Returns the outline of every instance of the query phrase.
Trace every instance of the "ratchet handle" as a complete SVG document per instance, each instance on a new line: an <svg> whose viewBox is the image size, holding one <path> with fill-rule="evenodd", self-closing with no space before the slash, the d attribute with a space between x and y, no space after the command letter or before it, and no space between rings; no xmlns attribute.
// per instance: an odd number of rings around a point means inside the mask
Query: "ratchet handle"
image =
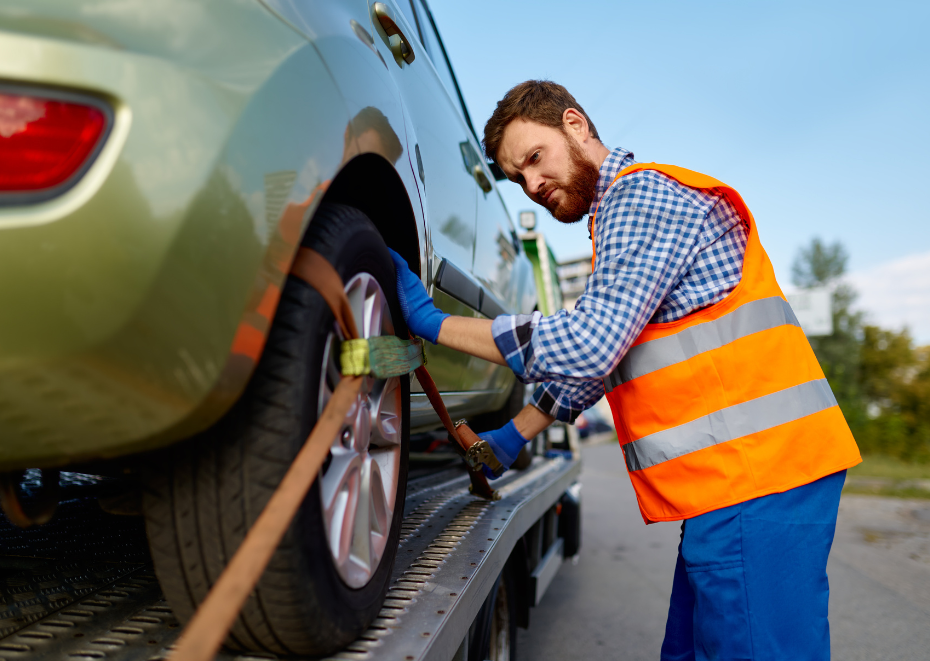
<svg viewBox="0 0 930 661"><path fill-rule="evenodd" d="M482 463L491 470L495 477L499 477L506 469L497 458L491 446L468 427L466 420L460 420L454 424L465 450L464 455L465 462L471 470L480 471Z"/></svg>
<svg viewBox="0 0 930 661"><path fill-rule="evenodd" d="M459 420L454 426L458 440L453 435L449 434L450 443L462 457L465 462L470 479L469 491L474 495L490 500L499 500L502 496L490 486L479 461L476 465L469 458L469 452L484 442L469 428L464 420Z"/></svg>

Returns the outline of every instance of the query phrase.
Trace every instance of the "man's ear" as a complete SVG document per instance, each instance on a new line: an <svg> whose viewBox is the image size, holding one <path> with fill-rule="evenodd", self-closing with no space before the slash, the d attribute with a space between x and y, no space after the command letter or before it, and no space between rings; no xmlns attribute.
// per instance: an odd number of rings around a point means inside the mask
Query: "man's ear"
<svg viewBox="0 0 930 661"><path fill-rule="evenodd" d="M562 114L563 129L581 142L584 142L590 135L590 131L587 119L579 111L574 108L567 108Z"/></svg>

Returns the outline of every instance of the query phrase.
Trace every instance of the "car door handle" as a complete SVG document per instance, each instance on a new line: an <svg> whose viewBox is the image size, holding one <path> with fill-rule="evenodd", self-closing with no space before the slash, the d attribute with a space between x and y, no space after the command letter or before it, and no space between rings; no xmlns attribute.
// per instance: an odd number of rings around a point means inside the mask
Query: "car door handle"
<svg viewBox="0 0 930 661"><path fill-rule="evenodd" d="M375 2L373 6L373 12L378 22L388 37L388 45L395 57L395 59L402 60L408 64L412 64L415 59L415 54L409 42L403 32L397 24L389 7L385 4L381 2Z"/></svg>
<svg viewBox="0 0 930 661"><path fill-rule="evenodd" d="M464 303L475 310L481 310L482 289L464 271L456 266L447 259L443 259L438 270L434 281L437 288Z"/></svg>
<svg viewBox="0 0 930 661"><path fill-rule="evenodd" d="M492 185L483 168L480 164L475 164L472 170L473 176L480 187L486 194L492 191Z"/></svg>

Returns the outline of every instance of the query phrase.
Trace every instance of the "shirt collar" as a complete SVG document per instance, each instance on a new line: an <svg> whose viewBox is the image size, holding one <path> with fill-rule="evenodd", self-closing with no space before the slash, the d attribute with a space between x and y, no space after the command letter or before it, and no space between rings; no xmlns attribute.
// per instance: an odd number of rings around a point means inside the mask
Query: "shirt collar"
<svg viewBox="0 0 930 661"><path fill-rule="evenodd" d="M605 159L599 169L599 178L596 186L595 197L590 208L589 214L594 215L598 203L614 180L619 172L635 163L633 159L634 153L619 147L611 151Z"/></svg>

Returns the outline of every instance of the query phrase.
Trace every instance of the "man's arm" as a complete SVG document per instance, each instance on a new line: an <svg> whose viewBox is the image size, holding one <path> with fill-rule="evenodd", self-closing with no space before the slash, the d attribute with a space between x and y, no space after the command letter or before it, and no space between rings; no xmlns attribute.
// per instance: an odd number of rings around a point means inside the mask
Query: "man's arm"
<svg viewBox="0 0 930 661"><path fill-rule="evenodd" d="M604 386L602 381L588 381L584 382L567 383L547 382L539 385L532 396L531 404L547 416L564 422L573 423L581 413L595 405L605 394Z"/></svg>
<svg viewBox="0 0 930 661"><path fill-rule="evenodd" d="M549 427L552 423L556 421L555 417L545 413L532 404L528 404L513 419L514 424L518 432L526 439L531 439Z"/></svg>
<svg viewBox="0 0 930 661"><path fill-rule="evenodd" d="M452 316L439 310L434 304L418 276L412 272L405 260L398 253L389 249L394 264L397 281L397 294L404 319L412 333L426 339L434 344L440 344L503 366L507 365L492 336L491 329L491 320Z"/></svg>
<svg viewBox="0 0 930 661"><path fill-rule="evenodd" d="M577 384L564 384L548 383L540 386L534 394L533 403L526 405L516 417L502 428L479 434L481 438L488 442L497 458L506 468L510 467L522 448L528 441L547 428L558 419L571 423L580 412L593 406L603 395L603 385L599 382L593 381ZM489 468L484 473L491 478L495 477ZM541 405L551 409L548 413L540 408Z"/></svg>
<svg viewBox="0 0 930 661"><path fill-rule="evenodd" d="M495 341L491 329L493 320L454 316L449 316L441 324L438 336L438 344L504 366L508 366Z"/></svg>

